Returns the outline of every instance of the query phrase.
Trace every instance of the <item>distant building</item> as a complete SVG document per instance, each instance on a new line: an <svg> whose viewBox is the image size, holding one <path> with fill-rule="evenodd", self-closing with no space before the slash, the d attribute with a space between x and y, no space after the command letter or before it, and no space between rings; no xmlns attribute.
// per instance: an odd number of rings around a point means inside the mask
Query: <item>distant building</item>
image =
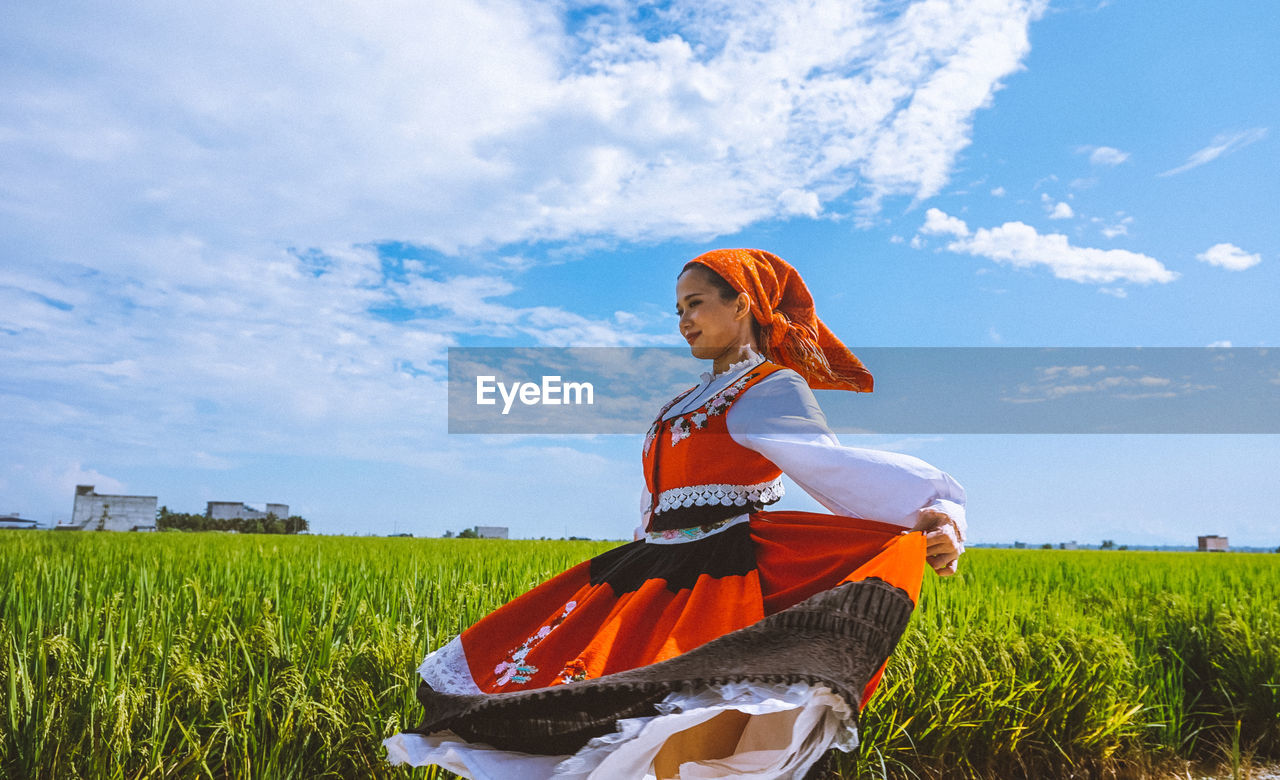
<svg viewBox="0 0 1280 780"><path fill-rule="evenodd" d="M152 531L156 531L157 496L135 496L96 494L92 485L77 485L72 516L70 522L57 524L54 530Z"/></svg>
<svg viewBox="0 0 1280 780"><path fill-rule="evenodd" d="M509 528L504 526L475 526L475 530L477 534L478 538L493 539L509 539Z"/></svg>
<svg viewBox="0 0 1280 780"><path fill-rule="evenodd" d="M1075 540L1070 542L1059 543L1059 549L1064 550L1079 550L1078 544Z"/></svg>
<svg viewBox="0 0 1280 780"><path fill-rule="evenodd" d="M38 528L38 522L34 520L26 518L21 518L17 512L5 515L0 515L0 529L14 529L18 530L33 529Z"/></svg>
<svg viewBox="0 0 1280 780"><path fill-rule="evenodd" d="M1198 536L1198 551L1214 551L1223 552L1228 551L1228 538L1224 536L1211 535L1205 536Z"/></svg>
<svg viewBox="0 0 1280 780"><path fill-rule="evenodd" d="M263 504L249 504L244 502L210 501L207 505L206 516L211 519L240 519L244 520L265 519L269 514L283 520L289 517L289 506L284 504L269 503Z"/></svg>

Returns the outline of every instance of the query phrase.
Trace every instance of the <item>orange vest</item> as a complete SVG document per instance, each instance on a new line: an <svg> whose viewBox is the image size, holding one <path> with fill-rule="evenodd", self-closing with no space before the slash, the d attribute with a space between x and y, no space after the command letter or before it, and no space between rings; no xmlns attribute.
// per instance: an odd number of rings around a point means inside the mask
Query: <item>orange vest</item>
<svg viewBox="0 0 1280 780"><path fill-rule="evenodd" d="M748 371L741 377L707 399L695 409L667 420L662 419L666 412L696 389L692 388L676 397L663 408L646 436L643 460L647 486L652 497L648 531L660 531L713 525L732 517L760 510L783 497L782 471L764 456L735 442L727 429L727 413L732 404L755 384L783 367L766 361Z"/></svg>

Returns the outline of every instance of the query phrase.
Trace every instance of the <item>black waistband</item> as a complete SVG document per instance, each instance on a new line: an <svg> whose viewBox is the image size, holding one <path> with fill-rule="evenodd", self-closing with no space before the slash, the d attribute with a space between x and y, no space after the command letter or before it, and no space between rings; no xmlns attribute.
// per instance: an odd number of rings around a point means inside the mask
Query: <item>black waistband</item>
<svg viewBox="0 0 1280 780"><path fill-rule="evenodd" d="M616 596L637 590L647 581L657 579L665 581L667 589L673 592L692 588L701 576L707 575L715 579L746 574L756 567L754 548L751 543L749 524L742 523L705 538L676 544L651 544L641 541L621 546L592 559L590 565L590 582L594 585L605 583L611 585Z"/></svg>
<svg viewBox="0 0 1280 780"><path fill-rule="evenodd" d="M765 505L760 502L749 502L743 505L733 505L712 504L700 506L676 507L655 514L650 521L649 530L656 531L675 530L710 525L743 514L761 511Z"/></svg>

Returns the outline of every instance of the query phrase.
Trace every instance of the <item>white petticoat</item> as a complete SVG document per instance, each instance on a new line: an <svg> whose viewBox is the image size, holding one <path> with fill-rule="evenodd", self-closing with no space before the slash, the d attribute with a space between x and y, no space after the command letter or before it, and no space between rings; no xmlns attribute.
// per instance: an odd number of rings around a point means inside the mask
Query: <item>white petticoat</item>
<svg viewBox="0 0 1280 780"><path fill-rule="evenodd" d="M617 731L591 740L574 755L543 756L502 750L467 741L447 731L429 736L409 733L396 734L384 741L391 764L436 765L473 780L509 780L513 778L557 778L563 780L618 780L654 778L652 761L670 736L716 717L726 710L737 710L750 715L734 754L725 758L681 764L680 780L745 777L799 780L830 747L851 752L859 741L849 705L825 686L741 682L669 693L656 707L660 715L619 720ZM459 644L451 643L428 656L420 669L423 678L437 690L471 687L461 683L458 666L466 663Z"/></svg>

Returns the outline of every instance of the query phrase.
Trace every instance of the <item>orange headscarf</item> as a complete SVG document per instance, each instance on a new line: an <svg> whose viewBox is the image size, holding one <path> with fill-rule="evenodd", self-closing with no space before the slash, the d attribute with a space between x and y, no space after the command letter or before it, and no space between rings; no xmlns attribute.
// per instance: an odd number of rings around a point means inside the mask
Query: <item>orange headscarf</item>
<svg viewBox="0 0 1280 780"><path fill-rule="evenodd" d="M872 376L858 359L816 316L812 296L797 271L785 261L770 252L752 249L722 249L708 252L690 261L706 266L718 274L737 291L748 295L752 302L752 313L762 332L763 347L774 362L796 371L813 389L836 389L870 393L873 385Z"/></svg>

